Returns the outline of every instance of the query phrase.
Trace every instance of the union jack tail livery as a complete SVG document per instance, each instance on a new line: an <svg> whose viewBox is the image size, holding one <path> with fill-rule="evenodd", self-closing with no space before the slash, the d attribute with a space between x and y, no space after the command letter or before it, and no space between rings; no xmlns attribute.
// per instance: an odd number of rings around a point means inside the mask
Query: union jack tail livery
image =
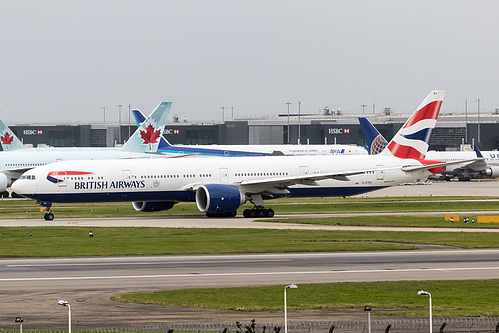
<svg viewBox="0 0 499 333"><path fill-rule="evenodd" d="M380 154L402 158L418 159L419 160L424 159L427 153L432 132L435 127L442 103L445 92L436 90L431 92L425 99L388 144L387 148L383 150Z"/></svg>

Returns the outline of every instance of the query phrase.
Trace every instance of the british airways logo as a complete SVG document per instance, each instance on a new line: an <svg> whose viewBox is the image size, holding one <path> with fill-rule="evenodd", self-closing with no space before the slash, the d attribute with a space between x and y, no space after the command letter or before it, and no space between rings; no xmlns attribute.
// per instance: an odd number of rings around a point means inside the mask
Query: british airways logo
<svg viewBox="0 0 499 333"><path fill-rule="evenodd" d="M48 180L53 183L59 183L65 181L65 177L68 176L80 176L85 175L92 174L92 172L72 171L52 171L47 174L47 180Z"/></svg>
<svg viewBox="0 0 499 333"><path fill-rule="evenodd" d="M87 180L85 181L77 181L73 182L75 190L108 189L125 189L130 188L137 189L144 188L146 185L144 180L136 181L138 180L125 180L109 181L99 180L97 181ZM47 180L53 183L58 184L67 181L67 176L81 176L93 174L92 172L76 171L52 171L47 174Z"/></svg>

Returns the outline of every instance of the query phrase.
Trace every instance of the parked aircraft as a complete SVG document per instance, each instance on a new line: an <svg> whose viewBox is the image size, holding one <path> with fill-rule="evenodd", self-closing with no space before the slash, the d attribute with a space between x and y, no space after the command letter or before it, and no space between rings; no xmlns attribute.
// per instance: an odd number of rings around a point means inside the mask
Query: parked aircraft
<svg viewBox="0 0 499 333"><path fill-rule="evenodd" d="M470 180L470 178L475 178L481 175L489 177L499 177L499 151L480 151L476 145L473 151L428 151L426 158L432 160L436 160L446 162L451 162L469 160L476 158L482 158L484 159L471 162L455 164L440 173L447 178L457 177L460 180ZM370 154L378 154L388 143L385 139L367 118L361 117L359 121L366 140L367 150Z"/></svg>
<svg viewBox="0 0 499 333"><path fill-rule="evenodd" d="M196 202L198 209L210 216L235 216L238 207L248 201L254 204L253 209L244 210L244 217L264 216L273 217L273 209L263 207L265 199L287 196L299 197L346 196L363 193L424 177L431 173L440 172L447 163L424 160L428 145L420 134L429 132L435 125L444 94L444 91L432 91L392 140L386 149L379 155L339 155L317 156L273 156L232 158L224 157L203 158L199 157L169 158L146 160L134 159L122 160L66 161L38 167L27 172L13 184L13 189L26 197L38 200L49 208L53 202L72 203L81 202L132 201L135 209L141 211L155 211L171 209L178 201ZM49 209L44 218L51 220L53 216Z"/></svg>
<svg viewBox="0 0 499 333"><path fill-rule="evenodd" d="M25 172L34 167L65 160L81 160L98 159L151 157L155 155L159 142L158 138L160 137L167 119L171 106L172 102L162 102L157 107L140 127L135 132L123 147L119 148L81 148L77 147L65 148L52 147L48 148L27 148L4 123L0 120L0 141L4 151L0 152L0 193L4 192L2 196L9 196L5 189L10 186L13 181L21 176Z"/></svg>
<svg viewBox="0 0 499 333"><path fill-rule="evenodd" d="M163 137L161 137L158 151L170 154L191 154L215 156L255 156L278 155L286 155L290 156L297 155L341 155L345 154L363 155L367 154L366 148L353 145L332 144L328 145L172 145ZM145 119L144 115L137 109L132 111L138 126Z"/></svg>

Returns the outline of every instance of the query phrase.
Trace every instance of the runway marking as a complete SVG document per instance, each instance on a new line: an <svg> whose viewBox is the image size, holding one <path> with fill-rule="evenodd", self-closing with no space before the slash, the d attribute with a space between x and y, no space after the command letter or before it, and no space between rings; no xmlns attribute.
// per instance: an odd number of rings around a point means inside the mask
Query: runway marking
<svg viewBox="0 0 499 333"><path fill-rule="evenodd" d="M102 266L125 265L147 265L170 264L201 264L224 263L241 263L264 262L288 262L294 259L249 259L247 260L241 259L239 260L230 260L190 261L177 261L143 262L130 262L108 263L65 263L43 264L16 264L6 265L6 267L53 267L76 266Z"/></svg>
<svg viewBox="0 0 499 333"><path fill-rule="evenodd" d="M122 276L113 276L63 277L56 277L38 278L34 277L28 278L2 278L0 281L40 281L63 280L79 280L102 279L136 279L153 278L186 277L194 277L239 276L277 275L296 274L302 275L311 274L334 274L357 273L383 273L387 272L394 273L399 272L445 271L449 272L462 271L485 270L499 270L499 267L482 267L478 268L466 267L464 268L440 268L428 269L424 268L420 269L394 269L372 270L334 271L323 271L301 272L274 272L224 273L198 273L159 275L144 275Z"/></svg>

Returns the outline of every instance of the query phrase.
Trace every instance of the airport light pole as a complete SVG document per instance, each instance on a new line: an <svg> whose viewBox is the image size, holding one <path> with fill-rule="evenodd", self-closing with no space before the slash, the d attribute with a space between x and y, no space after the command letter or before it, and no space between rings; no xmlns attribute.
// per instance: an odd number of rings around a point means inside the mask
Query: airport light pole
<svg viewBox="0 0 499 333"><path fill-rule="evenodd" d="M477 130L477 139L479 147L480 147L481 138L480 127L480 101L485 102L485 101L478 98L477 100L473 100L477 102L477 108L478 114L477 112L478 117Z"/></svg>
<svg viewBox="0 0 499 333"><path fill-rule="evenodd" d="M428 295L429 297L429 317L430 325L429 323L430 328L429 332L432 333L432 301L431 294L428 292L423 290L419 290L421 291L418 291L418 295Z"/></svg>
<svg viewBox="0 0 499 333"><path fill-rule="evenodd" d="M364 114L365 108L366 107L368 106L364 104L361 105L363 111L362 114Z"/></svg>
<svg viewBox="0 0 499 333"><path fill-rule="evenodd" d="M222 124L225 120L225 111L226 107L224 106L219 107L221 108L222 112Z"/></svg>
<svg viewBox="0 0 499 333"><path fill-rule="evenodd" d="M108 109L104 106L100 108L103 110L103 119L105 125L106 122L106 109Z"/></svg>
<svg viewBox="0 0 499 333"><path fill-rule="evenodd" d="M289 102L286 102L287 106L287 144L291 143L290 142L290 105L293 103Z"/></svg>
<svg viewBox="0 0 499 333"><path fill-rule="evenodd" d="M469 100L465 99L463 101L465 104L465 142L467 145L468 141L468 132L467 127L468 123L467 118L467 109L468 101Z"/></svg>
<svg viewBox="0 0 499 333"><path fill-rule="evenodd" d="M24 332L23 331L22 327L23 319L22 317L16 317L15 321L16 323L20 323L20 333Z"/></svg>
<svg viewBox="0 0 499 333"><path fill-rule="evenodd" d="M301 106L302 102L300 100L298 103L298 144L301 144Z"/></svg>
<svg viewBox="0 0 499 333"><path fill-rule="evenodd" d="M122 106L123 106L122 104L118 104L117 106L119 110L119 136L118 141L121 145L122 142L121 137L121 116Z"/></svg>
<svg viewBox="0 0 499 333"><path fill-rule="evenodd" d="M364 312L365 310L368 314L368 333L371 333L371 316L370 314L372 309L370 305L366 305L364 308Z"/></svg>
<svg viewBox="0 0 499 333"><path fill-rule="evenodd" d="M129 104L128 105L129 110L128 119L128 140L130 139L131 133L131 106L133 105Z"/></svg>
<svg viewBox="0 0 499 333"><path fill-rule="evenodd" d="M71 333L71 308L69 303L65 300L60 300L59 299L58 304L62 306L67 306L68 308L68 315L69 321L68 319L69 327L68 325L69 333Z"/></svg>
<svg viewBox="0 0 499 333"><path fill-rule="evenodd" d="M299 287L295 284L291 284L286 286L285 285L284 292L284 307L285 325L285 333L289 332L288 331L287 320L287 300L286 291L288 288L293 289L295 289Z"/></svg>

